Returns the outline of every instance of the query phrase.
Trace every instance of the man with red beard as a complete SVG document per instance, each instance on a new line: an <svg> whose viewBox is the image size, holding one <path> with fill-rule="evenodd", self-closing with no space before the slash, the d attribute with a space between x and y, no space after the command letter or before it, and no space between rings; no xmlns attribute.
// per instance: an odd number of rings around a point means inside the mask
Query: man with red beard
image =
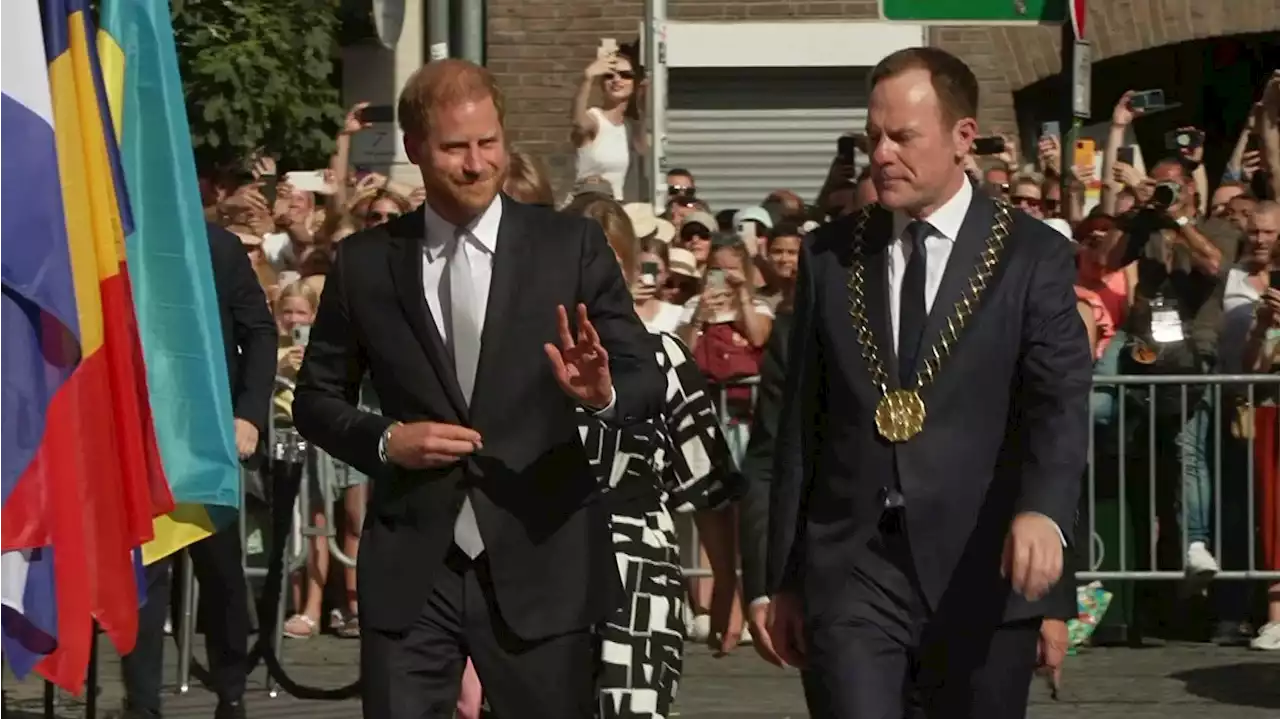
<svg viewBox="0 0 1280 719"><path fill-rule="evenodd" d="M614 607L618 582L607 518L574 417L580 408L622 425L638 424L660 410L666 384L655 360L657 348L635 314L629 290L599 225L519 202L500 193L508 168L501 93L489 71L465 61L443 59L418 70L402 91L397 110L408 157L421 171L428 201L415 212L344 239L329 274L295 395L294 420L303 436L374 479L358 558L364 715L381 719L451 717L467 656L473 659L493 710L500 716L558 719L592 716L595 657L590 629ZM369 372L386 416L361 411L354 402L364 373Z"/></svg>

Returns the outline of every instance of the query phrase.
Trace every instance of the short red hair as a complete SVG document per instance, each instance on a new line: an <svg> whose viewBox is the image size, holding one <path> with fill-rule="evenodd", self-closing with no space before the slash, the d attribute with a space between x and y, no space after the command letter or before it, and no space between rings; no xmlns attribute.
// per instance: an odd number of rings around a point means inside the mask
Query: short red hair
<svg viewBox="0 0 1280 719"><path fill-rule="evenodd" d="M502 93L494 77L486 68L465 60L450 58L433 61L422 67L409 78L399 96L397 114L400 127L405 134L421 138L428 134L433 108L445 107L469 101L476 102L491 99L501 122L504 118L504 102Z"/></svg>

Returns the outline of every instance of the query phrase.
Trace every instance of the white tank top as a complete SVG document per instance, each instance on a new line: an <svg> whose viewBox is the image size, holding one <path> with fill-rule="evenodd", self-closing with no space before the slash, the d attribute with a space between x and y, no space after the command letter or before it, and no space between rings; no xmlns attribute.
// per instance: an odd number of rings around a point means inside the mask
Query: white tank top
<svg viewBox="0 0 1280 719"><path fill-rule="evenodd" d="M591 176L600 176L610 183L613 189L614 197L620 201L623 197L623 188L630 159L630 147L626 124L614 125L597 106L587 110L596 119L597 129L593 138L577 149L577 166L576 179L580 180Z"/></svg>

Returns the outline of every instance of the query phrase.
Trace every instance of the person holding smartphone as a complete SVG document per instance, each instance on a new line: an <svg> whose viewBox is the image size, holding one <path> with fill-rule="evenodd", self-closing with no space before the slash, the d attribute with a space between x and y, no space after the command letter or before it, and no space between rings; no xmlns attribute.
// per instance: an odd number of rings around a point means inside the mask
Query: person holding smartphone
<svg viewBox="0 0 1280 719"><path fill-rule="evenodd" d="M632 285L632 290L636 311L642 321L651 332L667 332L674 333L679 327L684 309L680 306L663 300L659 295L660 289L666 285L668 278L668 258L669 249L666 244L654 238L648 238L640 242L640 252L638 256L639 270Z"/></svg>
<svg viewBox="0 0 1280 719"><path fill-rule="evenodd" d="M572 140L577 150L577 179L597 175L606 179L612 187L614 198L621 201L632 150L632 139L626 120L639 117L636 90L640 80L638 60L629 46L619 47L615 39L605 38L598 50L596 60L586 68L571 108ZM594 91L599 91L601 104L597 107L590 103Z"/></svg>

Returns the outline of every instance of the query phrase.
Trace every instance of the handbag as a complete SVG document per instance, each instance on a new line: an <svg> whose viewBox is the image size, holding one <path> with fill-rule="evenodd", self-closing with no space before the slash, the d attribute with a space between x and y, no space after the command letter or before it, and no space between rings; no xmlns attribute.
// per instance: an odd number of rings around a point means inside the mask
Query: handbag
<svg viewBox="0 0 1280 719"><path fill-rule="evenodd" d="M723 386L736 380L756 376L759 372L763 350L754 346L729 323L717 323L709 326L698 339L694 352L695 362L710 383ZM749 387L724 387L725 396L732 401L749 400L751 395Z"/></svg>

